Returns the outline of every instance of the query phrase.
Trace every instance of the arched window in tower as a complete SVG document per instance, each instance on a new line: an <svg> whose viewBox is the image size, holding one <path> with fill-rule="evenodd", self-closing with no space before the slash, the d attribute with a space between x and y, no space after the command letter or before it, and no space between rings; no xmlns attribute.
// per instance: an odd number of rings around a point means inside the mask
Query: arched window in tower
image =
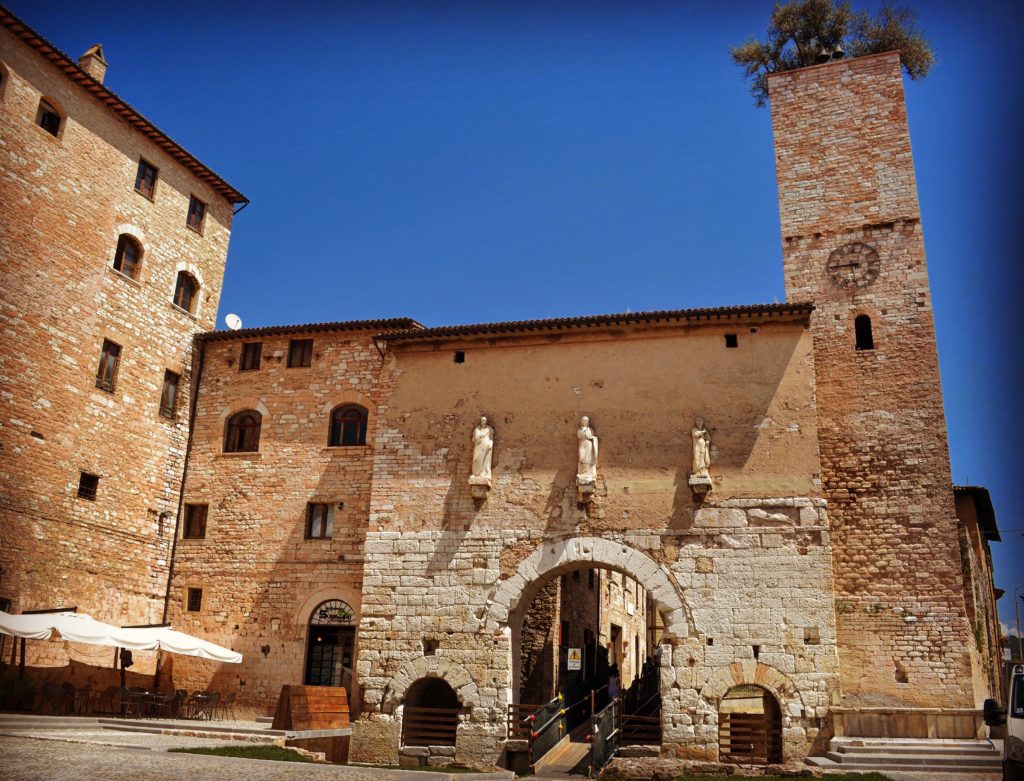
<svg viewBox="0 0 1024 781"><path fill-rule="evenodd" d="M262 417L256 410L244 410L233 415L228 419L225 428L224 452L258 452Z"/></svg>
<svg viewBox="0 0 1024 781"><path fill-rule="evenodd" d="M118 239L113 266L115 270L133 279L137 279L140 261L142 254L142 249L138 241L128 234L121 234Z"/></svg>
<svg viewBox="0 0 1024 781"><path fill-rule="evenodd" d="M356 404L347 404L335 408L331 414L329 441L329 446L352 446L365 445L368 417L368 409Z"/></svg>
<svg viewBox="0 0 1024 781"><path fill-rule="evenodd" d="M874 348L871 320L868 315L862 314L856 317L854 323L855 328L856 350L873 350Z"/></svg>
<svg viewBox="0 0 1024 781"><path fill-rule="evenodd" d="M180 271L177 276L173 302L177 306L190 313L194 313L194 308L199 287L194 277L184 271Z"/></svg>
<svg viewBox="0 0 1024 781"><path fill-rule="evenodd" d="M323 602L314 609L309 621L307 646L306 685L345 686L351 698L353 677L355 634L355 621L353 609L344 601L335 599Z"/></svg>

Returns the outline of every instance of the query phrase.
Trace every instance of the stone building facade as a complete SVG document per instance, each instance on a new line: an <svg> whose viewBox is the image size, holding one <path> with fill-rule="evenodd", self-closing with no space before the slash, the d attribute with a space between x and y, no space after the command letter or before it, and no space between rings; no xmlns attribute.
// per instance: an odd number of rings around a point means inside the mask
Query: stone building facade
<svg viewBox="0 0 1024 781"><path fill-rule="evenodd" d="M2 248L14 261L2 289L5 325L29 351L4 350L4 447L3 590L16 611L71 602L94 615L123 623L161 620L243 652L243 664L219 666L186 657L164 659L159 675L166 686L237 691L243 708L270 712L284 683L345 685L354 706L353 761L396 762L405 707L425 679L441 679L459 705L456 759L493 765L505 756L507 707L522 700L541 656L556 664L555 638L566 615L573 641L593 611L595 640L633 670L647 656L657 657L664 755L715 759L724 698L733 689L765 691L779 706L783 757L802 758L832 734L973 736L981 700L990 695L994 612L988 545L995 521L978 492L952 487L928 286L898 56L894 52L771 75L787 303L430 328L407 318L212 332L235 191L148 125L133 124L81 67L45 56L47 44L5 15L1 120L22 151L5 159L4 198L24 206L3 224ZM483 415L494 430L492 475L472 483L474 430ZM581 491L579 429L584 415L599 443L594 491ZM114 390L95 388L104 339L122 348ZM120 235L132 237L142 249L135 279L112 268ZM168 369L181 377L173 418L160 416L159 383ZM154 199L132 190L140 158L160 170ZM200 286L191 314L176 305L182 271ZM186 226L193 197L208 206L201 234ZM101 477L95 500L76 495L81 472ZM710 437L708 470L695 470L695 436ZM58 116L56 137L38 122L42 97ZM590 572L599 573L594 597L585 594ZM108 174L90 174L99 155Z"/></svg>
<svg viewBox="0 0 1024 781"><path fill-rule="evenodd" d="M0 136L3 148L0 199L6 206L0 224L0 307L5 343L0 355L2 465L0 472L0 596L13 612L73 606L98 618L128 625L162 621L188 433L192 338L214 327L234 207L246 199L101 84L106 67L102 50L95 46L76 64L6 11L0 8ZM29 643L29 664L103 666L110 658L109 648ZM138 670L152 669L152 655L140 654ZM152 176L138 178L142 164L152 167Z"/></svg>

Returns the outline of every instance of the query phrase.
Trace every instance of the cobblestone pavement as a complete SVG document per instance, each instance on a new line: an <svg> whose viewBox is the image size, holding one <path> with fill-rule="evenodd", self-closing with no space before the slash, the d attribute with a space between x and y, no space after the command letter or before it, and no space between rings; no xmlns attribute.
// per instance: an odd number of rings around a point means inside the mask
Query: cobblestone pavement
<svg viewBox="0 0 1024 781"><path fill-rule="evenodd" d="M1001 781L1001 773L947 773L892 771L884 771L884 774L897 781ZM825 779L829 778L826 774Z"/></svg>
<svg viewBox="0 0 1024 781"><path fill-rule="evenodd" d="M0 729L0 736L33 738L43 740L52 740L108 746L117 746L163 750L170 748L203 747L226 745L252 745L244 742L230 740L145 733L125 732L113 730L91 729L71 730L67 729L53 730L34 729L30 731L22 730L16 732Z"/></svg>
<svg viewBox="0 0 1024 781"><path fill-rule="evenodd" d="M448 781L448 774L391 770L386 769L253 760L171 753L69 742L64 740L21 737L0 737L0 775L6 781L238 781L318 781L325 778L340 781ZM466 781L474 776L464 774Z"/></svg>

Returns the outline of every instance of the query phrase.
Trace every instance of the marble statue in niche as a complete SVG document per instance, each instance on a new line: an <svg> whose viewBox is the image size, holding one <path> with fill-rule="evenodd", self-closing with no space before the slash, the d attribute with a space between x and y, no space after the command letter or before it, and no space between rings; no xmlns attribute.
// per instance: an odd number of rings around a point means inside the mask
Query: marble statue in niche
<svg viewBox="0 0 1024 781"><path fill-rule="evenodd" d="M703 495L709 491L712 483L710 474L711 456L712 452L710 434L705 425L704 417L696 417L694 426L691 431L693 460L689 479L689 483L696 494Z"/></svg>
<svg viewBox="0 0 1024 781"><path fill-rule="evenodd" d="M597 469L597 463L599 448L599 442L590 424L589 416L582 416L580 423L580 427L577 432L578 448L577 483L581 501L588 502L596 489Z"/></svg>
<svg viewBox="0 0 1024 781"><path fill-rule="evenodd" d="M493 446L494 442L494 429L489 424L486 416L481 416L478 426L474 428L472 435L473 447L471 473L469 480L472 495L476 498L485 498L491 483Z"/></svg>

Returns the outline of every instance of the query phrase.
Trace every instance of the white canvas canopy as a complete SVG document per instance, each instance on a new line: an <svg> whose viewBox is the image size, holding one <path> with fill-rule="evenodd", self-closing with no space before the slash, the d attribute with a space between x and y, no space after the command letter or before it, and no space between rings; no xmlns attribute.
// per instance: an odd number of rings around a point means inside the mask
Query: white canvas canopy
<svg viewBox="0 0 1024 781"><path fill-rule="evenodd" d="M56 631L64 640L136 650L155 650L160 649L174 653L199 657L219 662L238 663L242 662L242 655L229 649L199 638L165 627L123 628L100 622L87 615L71 612L63 612L13 615L0 610L0 633L27 639L49 639Z"/></svg>

